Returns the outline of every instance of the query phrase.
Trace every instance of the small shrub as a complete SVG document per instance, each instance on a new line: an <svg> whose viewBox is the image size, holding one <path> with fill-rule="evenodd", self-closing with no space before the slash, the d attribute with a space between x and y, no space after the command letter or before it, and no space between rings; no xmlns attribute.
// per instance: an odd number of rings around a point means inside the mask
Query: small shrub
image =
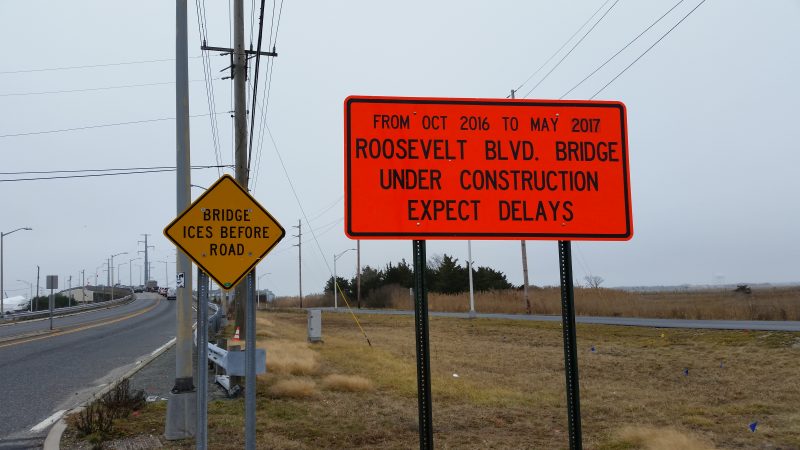
<svg viewBox="0 0 800 450"><path fill-rule="evenodd" d="M112 412L98 402L94 402L78 413L70 417L71 426L74 426L78 433L78 437L91 437L91 441L103 440L111 431L113 427L114 416Z"/></svg>
<svg viewBox="0 0 800 450"><path fill-rule="evenodd" d="M103 395L99 402L103 406L110 411L111 415L115 418L120 418L127 417L131 412L142 409L146 403L146 397L144 391L140 390L133 391L130 386L129 380L125 379L116 386L115 388Z"/></svg>

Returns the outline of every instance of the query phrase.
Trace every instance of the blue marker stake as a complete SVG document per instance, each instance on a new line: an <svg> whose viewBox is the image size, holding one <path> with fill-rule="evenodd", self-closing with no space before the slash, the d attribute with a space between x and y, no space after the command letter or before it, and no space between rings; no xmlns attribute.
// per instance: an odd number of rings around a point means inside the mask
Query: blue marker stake
<svg viewBox="0 0 800 450"><path fill-rule="evenodd" d="M756 421L749 424L749 428L751 432L755 432L758 424L758 422Z"/></svg>
<svg viewBox="0 0 800 450"><path fill-rule="evenodd" d="M596 350L594 346L591 347L591 352L594 353L596 352Z"/></svg>
<svg viewBox="0 0 800 450"><path fill-rule="evenodd" d="M687 368L685 368L683 372L684 376L688 376L689 374L689 369Z"/></svg>

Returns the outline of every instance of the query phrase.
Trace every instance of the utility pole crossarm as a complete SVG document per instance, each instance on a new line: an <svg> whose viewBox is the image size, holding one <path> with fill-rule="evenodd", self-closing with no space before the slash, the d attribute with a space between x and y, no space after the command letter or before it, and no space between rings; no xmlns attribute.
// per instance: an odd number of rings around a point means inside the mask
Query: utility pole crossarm
<svg viewBox="0 0 800 450"><path fill-rule="evenodd" d="M244 50L245 55L260 55L264 56L277 57L278 55L273 47L273 52L260 52L253 50ZM234 49L229 48L217 47L212 46L202 45L200 50L217 51L228 53L233 53Z"/></svg>

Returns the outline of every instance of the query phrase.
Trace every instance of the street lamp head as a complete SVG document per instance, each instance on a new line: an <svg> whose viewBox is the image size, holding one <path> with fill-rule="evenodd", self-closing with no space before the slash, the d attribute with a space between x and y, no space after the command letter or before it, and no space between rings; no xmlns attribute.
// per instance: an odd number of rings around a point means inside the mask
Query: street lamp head
<svg viewBox="0 0 800 450"><path fill-rule="evenodd" d="M23 230L30 231L33 229L29 227L21 227L19 228L18 228L8 232L0 232L0 237L5 237L3 236L9 235L17 231Z"/></svg>
<svg viewBox="0 0 800 450"><path fill-rule="evenodd" d="M334 255L334 261L336 261L336 260L347 252L350 251L355 251L358 249L354 248L349 248L339 253Z"/></svg>

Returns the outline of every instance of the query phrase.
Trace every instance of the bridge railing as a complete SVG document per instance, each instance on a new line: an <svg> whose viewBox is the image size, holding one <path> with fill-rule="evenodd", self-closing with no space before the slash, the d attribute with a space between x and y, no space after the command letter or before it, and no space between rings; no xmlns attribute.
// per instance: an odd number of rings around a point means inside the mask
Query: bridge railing
<svg viewBox="0 0 800 450"><path fill-rule="evenodd" d="M94 303L90 303L69 307L58 308L53 310L53 317L60 316L97 309L107 308L132 301L136 297L132 294L118 299ZM20 312L8 314L4 317L0 317L0 321L22 321L49 317L50 313L49 309L31 312Z"/></svg>

